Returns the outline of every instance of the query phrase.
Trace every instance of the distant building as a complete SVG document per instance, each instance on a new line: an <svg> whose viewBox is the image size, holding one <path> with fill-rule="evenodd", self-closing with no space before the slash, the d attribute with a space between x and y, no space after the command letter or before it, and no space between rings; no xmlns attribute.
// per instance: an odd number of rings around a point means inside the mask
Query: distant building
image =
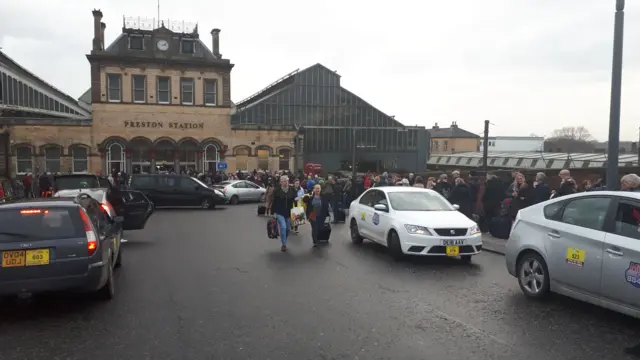
<svg viewBox="0 0 640 360"><path fill-rule="evenodd" d="M478 151L480 144L480 136L463 129L459 128L456 122L452 122L451 126L447 128L440 128L437 123L432 128L428 130L430 137L430 154L448 154L460 152L471 152Z"/></svg>
<svg viewBox="0 0 640 360"><path fill-rule="evenodd" d="M497 136L488 138L488 151L493 152L532 152L543 151L544 141L544 137L528 136ZM484 152L484 144L482 140L480 143L480 152Z"/></svg>

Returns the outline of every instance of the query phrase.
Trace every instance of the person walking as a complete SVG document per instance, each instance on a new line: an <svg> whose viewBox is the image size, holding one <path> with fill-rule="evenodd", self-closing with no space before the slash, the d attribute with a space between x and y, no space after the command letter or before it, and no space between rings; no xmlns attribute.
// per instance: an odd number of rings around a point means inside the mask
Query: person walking
<svg viewBox="0 0 640 360"><path fill-rule="evenodd" d="M320 230L324 224L329 211L328 212L329 204L328 200L321 195L321 185L315 185L310 196L305 197L304 200L307 204L306 209L306 214L312 229L312 235L313 247L317 247L319 243L319 234Z"/></svg>
<svg viewBox="0 0 640 360"><path fill-rule="evenodd" d="M273 214L278 224L281 242L281 251L286 252L287 250L287 237L291 228L291 210L296 202L297 192L292 185L290 187L288 176L284 175L279 178L280 186L274 190L273 198L271 204L271 214Z"/></svg>

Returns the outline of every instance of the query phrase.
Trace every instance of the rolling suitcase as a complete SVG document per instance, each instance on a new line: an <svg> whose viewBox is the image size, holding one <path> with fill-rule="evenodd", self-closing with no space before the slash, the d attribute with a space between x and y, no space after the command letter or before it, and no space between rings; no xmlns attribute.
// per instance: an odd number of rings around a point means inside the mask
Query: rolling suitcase
<svg viewBox="0 0 640 360"><path fill-rule="evenodd" d="M509 217L505 216L497 216L491 219L489 231L491 235L497 238L502 239L508 239L510 235L511 227L511 221Z"/></svg>
<svg viewBox="0 0 640 360"><path fill-rule="evenodd" d="M323 242L325 243L329 241L331 235L331 231L332 231L330 223L325 221L321 229L319 229L318 236L318 241L322 243Z"/></svg>
<svg viewBox="0 0 640 360"><path fill-rule="evenodd" d="M259 204L257 210L257 214L258 216L267 214L266 213L266 206L263 204Z"/></svg>

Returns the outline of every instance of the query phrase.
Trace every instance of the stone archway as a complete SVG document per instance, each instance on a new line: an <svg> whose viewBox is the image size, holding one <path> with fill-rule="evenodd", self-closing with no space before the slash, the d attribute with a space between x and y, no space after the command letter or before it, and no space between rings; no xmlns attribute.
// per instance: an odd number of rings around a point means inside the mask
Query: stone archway
<svg viewBox="0 0 640 360"><path fill-rule="evenodd" d="M248 161L251 154L251 150L248 146L240 145L242 146L237 146L233 149L233 153L236 159L236 170L244 170L249 171L248 166Z"/></svg>
<svg viewBox="0 0 640 360"><path fill-rule="evenodd" d="M145 137L135 137L129 141L128 155L130 155L131 167L131 172L135 174L140 173L155 173L155 169L153 169L153 144L151 140Z"/></svg>
<svg viewBox="0 0 640 360"><path fill-rule="evenodd" d="M176 142L172 139L168 138L160 138L153 142L153 146L155 165L157 171L162 172L174 172L178 171L176 164L177 152L177 146Z"/></svg>
<svg viewBox="0 0 640 360"><path fill-rule="evenodd" d="M199 159L200 147L199 142L193 138L190 137L181 139L177 143L177 151L178 153L176 157L179 161L178 167L180 172L185 171L197 172L200 168L199 164Z"/></svg>

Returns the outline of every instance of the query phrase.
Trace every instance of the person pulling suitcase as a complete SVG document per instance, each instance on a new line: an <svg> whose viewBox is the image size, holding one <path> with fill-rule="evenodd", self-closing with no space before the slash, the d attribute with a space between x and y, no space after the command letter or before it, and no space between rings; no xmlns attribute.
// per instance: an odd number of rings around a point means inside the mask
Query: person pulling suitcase
<svg viewBox="0 0 640 360"><path fill-rule="evenodd" d="M317 247L322 242L328 242L330 237L331 227L327 220L329 219L329 203L327 198L321 195L321 185L315 185L312 192L311 196L304 197L303 201L306 203L306 214L312 229L312 237L313 247Z"/></svg>

